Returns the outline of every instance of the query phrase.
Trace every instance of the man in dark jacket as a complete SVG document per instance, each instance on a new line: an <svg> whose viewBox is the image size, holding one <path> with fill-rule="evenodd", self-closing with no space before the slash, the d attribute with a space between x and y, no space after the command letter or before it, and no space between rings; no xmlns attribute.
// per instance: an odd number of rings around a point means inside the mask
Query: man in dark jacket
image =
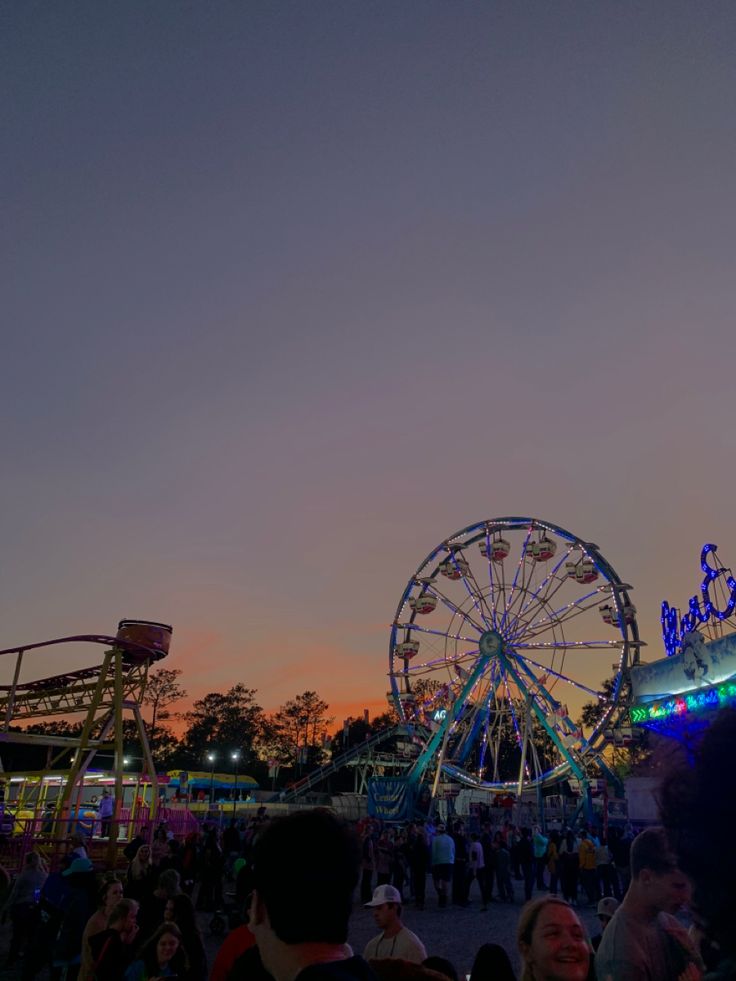
<svg viewBox="0 0 736 981"><path fill-rule="evenodd" d="M358 881L361 855L358 839L347 826L328 811L314 809L275 819L258 840L253 857L253 890L249 913L249 926L255 937L263 965L276 981L376 981L372 971L361 957L354 956L346 941L353 894Z"/></svg>

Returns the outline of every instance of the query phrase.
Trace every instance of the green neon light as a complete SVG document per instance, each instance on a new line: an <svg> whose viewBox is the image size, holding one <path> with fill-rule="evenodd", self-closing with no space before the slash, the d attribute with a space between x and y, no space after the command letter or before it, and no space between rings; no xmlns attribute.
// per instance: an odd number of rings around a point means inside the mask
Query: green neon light
<svg viewBox="0 0 736 981"><path fill-rule="evenodd" d="M736 681L731 681L700 691L695 691L634 707L630 711L630 720L632 724L642 724L654 721L660 721L706 709L715 709L736 701Z"/></svg>

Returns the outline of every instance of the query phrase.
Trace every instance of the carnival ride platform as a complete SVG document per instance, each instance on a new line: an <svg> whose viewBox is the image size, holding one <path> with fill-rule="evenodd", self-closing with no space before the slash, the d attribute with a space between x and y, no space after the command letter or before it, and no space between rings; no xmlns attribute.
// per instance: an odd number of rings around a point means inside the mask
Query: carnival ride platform
<svg viewBox="0 0 736 981"><path fill-rule="evenodd" d="M0 685L0 715L4 720L0 741L50 746L59 751L50 759L45 775L49 775L69 753L70 747L75 750L71 769L54 806L51 838L64 838L82 804L85 777L98 751L104 749L113 751L114 806L107 848L112 865L118 842L123 796L123 717L126 712L133 717L151 787L151 799L147 820L154 820L158 803L158 787L155 769L140 709L151 665L168 655L172 629L169 625L141 620L121 620L115 636L100 634L75 635L0 650L0 657L15 658L11 684ZM38 662L34 655L38 652L71 644L94 644L106 648L99 663L93 666L32 680L23 677ZM14 731L11 725L40 718L59 716L67 718L76 715L85 718L79 738Z"/></svg>

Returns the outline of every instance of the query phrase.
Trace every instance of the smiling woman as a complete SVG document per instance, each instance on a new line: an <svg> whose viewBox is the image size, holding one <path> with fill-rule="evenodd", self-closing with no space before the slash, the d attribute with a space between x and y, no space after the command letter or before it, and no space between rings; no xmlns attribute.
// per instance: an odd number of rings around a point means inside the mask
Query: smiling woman
<svg viewBox="0 0 736 981"><path fill-rule="evenodd" d="M586 981L590 968L591 949L583 926L575 911L563 900L550 896L528 903L521 911L517 933L518 944L524 965L522 981Z"/></svg>
<svg viewBox="0 0 736 981"><path fill-rule="evenodd" d="M182 934L174 923L168 922L161 925L141 950L140 958L132 963L125 974L125 981L152 981L156 978L177 977L186 975L189 970L189 963L182 947Z"/></svg>

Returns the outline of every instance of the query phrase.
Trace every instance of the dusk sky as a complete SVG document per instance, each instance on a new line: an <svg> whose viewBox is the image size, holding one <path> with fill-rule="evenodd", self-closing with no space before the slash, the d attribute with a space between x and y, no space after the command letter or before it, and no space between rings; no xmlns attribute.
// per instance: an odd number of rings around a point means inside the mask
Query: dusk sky
<svg viewBox="0 0 736 981"><path fill-rule="evenodd" d="M472 522L504 515L543 517L595 543L633 590L647 659L661 656L659 602L685 605L700 583L699 548L714 541L724 564L736 563L733 516L736 338L736 4L728 2L438 2L434 0L191 3L163 0L22 2L0 6L2 313L1 647L85 632L113 633L121 616L163 620L175 627L168 667L180 667L192 698L244 681L268 710L307 688L319 691L337 717L386 704L389 625L406 582L433 546ZM93 664L99 651L89 648L37 655L35 676Z"/></svg>

